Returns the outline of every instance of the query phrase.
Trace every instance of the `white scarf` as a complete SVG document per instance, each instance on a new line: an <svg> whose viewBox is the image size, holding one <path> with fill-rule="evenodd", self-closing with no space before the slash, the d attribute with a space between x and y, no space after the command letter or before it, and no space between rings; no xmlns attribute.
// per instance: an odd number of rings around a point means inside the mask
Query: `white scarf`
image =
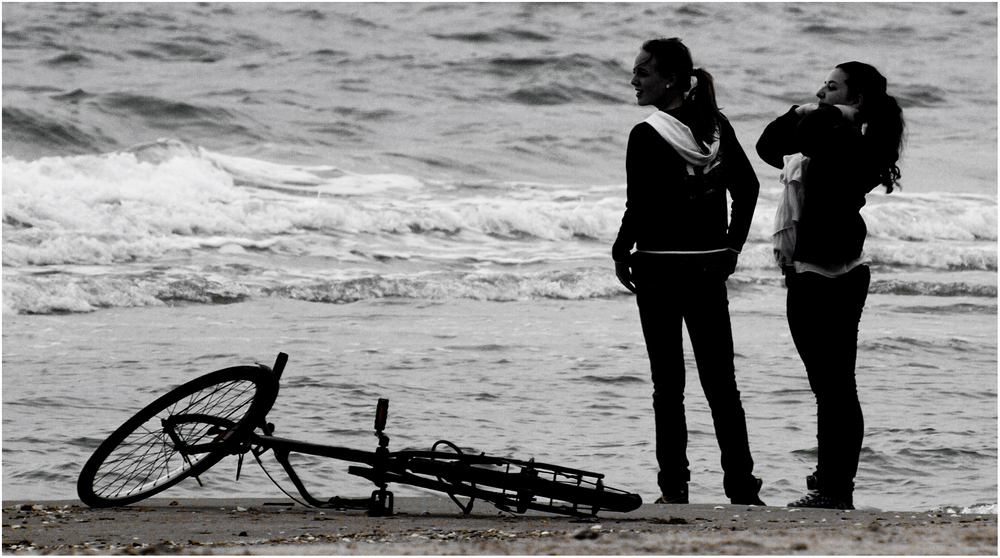
<svg viewBox="0 0 1000 558"><path fill-rule="evenodd" d="M799 221L804 201L804 193L803 188L804 178L810 159L800 153L785 155L783 159L784 164L780 178L784 188L776 210L774 225L773 242L774 252L776 260L779 265L793 265L792 257L797 237L797 225Z"/></svg>
<svg viewBox="0 0 1000 558"><path fill-rule="evenodd" d="M675 150L678 154L688 162L688 173L693 174L693 167L703 167L705 172L709 171L719 163L718 155L720 143L717 139L709 144L709 154L704 153L689 127L670 115L662 111L657 111L644 120L651 125Z"/></svg>

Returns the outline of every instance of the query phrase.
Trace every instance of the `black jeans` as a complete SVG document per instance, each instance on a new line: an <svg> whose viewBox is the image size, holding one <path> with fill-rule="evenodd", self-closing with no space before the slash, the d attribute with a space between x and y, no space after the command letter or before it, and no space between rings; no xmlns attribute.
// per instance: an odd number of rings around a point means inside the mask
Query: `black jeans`
<svg viewBox="0 0 1000 558"><path fill-rule="evenodd" d="M864 432L864 421L855 376L859 323L868 292L871 275L868 266L859 266L838 278L829 278L812 272L798 273L790 271L786 274L787 296L787 318L794 343L805 366L810 386L817 400L817 419L818 463L816 471L817 487L821 494L851 502Z"/></svg>
<svg viewBox="0 0 1000 558"><path fill-rule="evenodd" d="M656 436L656 455L659 467L658 483L663 493L669 493L690 480L689 462L686 456L687 432L684 405L685 374L682 323L686 324L693 349L702 387L710 407L721 454L725 493L730 498L757 493L758 487L752 473L753 462L749 448L745 416L735 378L734 353L725 271L697 265L676 267L674 258L649 256L632 260L632 270L637 292L637 303L651 367Z"/></svg>

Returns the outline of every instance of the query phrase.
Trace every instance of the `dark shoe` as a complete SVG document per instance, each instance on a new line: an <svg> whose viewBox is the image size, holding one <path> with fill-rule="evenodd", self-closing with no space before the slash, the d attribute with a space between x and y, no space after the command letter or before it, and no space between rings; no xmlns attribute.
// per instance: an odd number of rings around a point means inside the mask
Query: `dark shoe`
<svg viewBox="0 0 1000 558"><path fill-rule="evenodd" d="M756 491L743 495L731 498L731 504L736 505L748 505L765 506L766 504L760 499L758 495L762 485L762 478L756 478Z"/></svg>
<svg viewBox="0 0 1000 558"><path fill-rule="evenodd" d="M678 488L674 490L663 492L654 502L654 504L689 504L687 487L686 485L681 488Z"/></svg>
<svg viewBox="0 0 1000 558"><path fill-rule="evenodd" d="M843 500L822 495L817 491L810 491L806 496L796 501L789 503L787 507L806 508L814 508L844 510L851 510L855 509L850 500Z"/></svg>

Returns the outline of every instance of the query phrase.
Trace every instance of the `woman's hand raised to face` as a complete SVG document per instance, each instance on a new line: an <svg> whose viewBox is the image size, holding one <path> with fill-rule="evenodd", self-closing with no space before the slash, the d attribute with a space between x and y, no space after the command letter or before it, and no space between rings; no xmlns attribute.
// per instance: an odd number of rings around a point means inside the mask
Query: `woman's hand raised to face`
<svg viewBox="0 0 1000 558"><path fill-rule="evenodd" d="M855 106L843 104L836 104L838 105L833 105L841 111L842 116L851 122L854 122L857 114L858 114L858 110ZM819 103L809 103L796 108L795 113L801 116L804 116L814 111L819 107Z"/></svg>
<svg viewBox="0 0 1000 558"><path fill-rule="evenodd" d="M810 104L799 105L795 110L796 114L801 115L799 116L804 116L817 109L820 103L808 103Z"/></svg>
<svg viewBox="0 0 1000 558"><path fill-rule="evenodd" d="M857 108L853 106L849 105L841 105L837 104L839 105L835 105L841 112L844 118L845 118L851 122L855 122L856 116L859 112Z"/></svg>

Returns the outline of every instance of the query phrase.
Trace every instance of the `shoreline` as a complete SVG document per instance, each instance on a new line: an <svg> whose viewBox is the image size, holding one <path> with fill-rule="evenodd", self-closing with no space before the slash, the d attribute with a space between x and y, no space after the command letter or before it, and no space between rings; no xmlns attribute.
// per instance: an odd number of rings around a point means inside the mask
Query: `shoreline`
<svg viewBox="0 0 1000 558"><path fill-rule="evenodd" d="M305 508L285 499L189 499L153 498L128 507L92 509L75 500L12 500L3 502L3 554L223 554L280 555L509 554L820 554L853 555L876 554L997 555L997 515L930 512L847 511L704 504L672 505L646 504L630 513L601 512L597 517L575 518L533 512L521 515L502 512L482 501L466 516L445 496L398 497L392 517L368 517L363 511Z"/></svg>
<svg viewBox="0 0 1000 558"><path fill-rule="evenodd" d="M279 351L290 354L279 397L268 417L282 432L302 441L374 450L370 423L377 397L392 400L386 433L394 439L390 449L423 449L442 439L489 454L554 463L604 473L608 485L639 494L650 503L656 496L654 451L647 355L632 301L422 302L396 299L347 305L272 299L238 304L106 310L92 315L4 317L4 446L3 493L6 500L74 500L77 475L97 444L144 405L176 385L219 368L260 362L270 365ZM863 334L869 356L859 377L865 397L866 449L860 464L855 505L862 509L901 510L967 509L996 513L996 480L996 314L955 315L947 321L948 335L942 335L941 314L909 314L875 305ZM785 504L802 496L802 477L815 468L814 401L778 304L758 312L748 297L735 297L731 303L740 382L757 472L765 481L762 497L768 504ZM693 503L726 502L711 414L694 373L688 346L689 382L685 404L689 429ZM244 468L245 482L235 482L235 460L225 460L211 469L211 484L181 483L167 495L176 498L254 498L282 496L257 466ZM346 473L342 464L322 460L304 470L317 485L342 494L367 494L371 482ZM962 388L943 371L962 369ZM400 487L399 497L425 494Z"/></svg>

